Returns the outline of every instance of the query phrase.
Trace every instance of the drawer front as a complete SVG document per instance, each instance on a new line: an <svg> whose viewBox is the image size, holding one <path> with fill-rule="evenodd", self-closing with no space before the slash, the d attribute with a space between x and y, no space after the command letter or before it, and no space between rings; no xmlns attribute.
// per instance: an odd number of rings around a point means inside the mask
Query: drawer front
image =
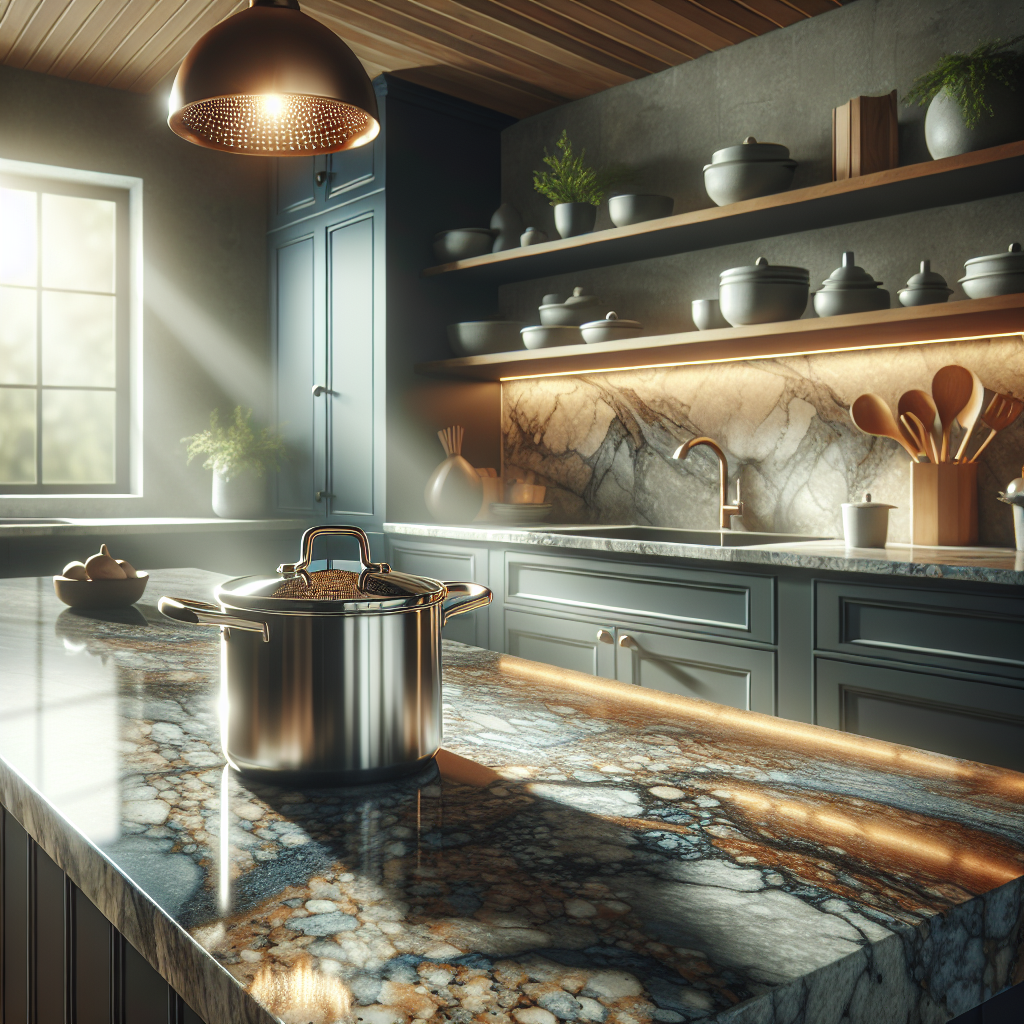
<svg viewBox="0 0 1024 1024"><path fill-rule="evenodd" d="M1010 596L997 598L903 588L865 586L818 582L816 586L816 649L962 670L971 662L978 672L1007 677L1024 684L1024 600Z"/></svg>
<svg viewBox="0 0 1024 1024"><path fill-rule="evenodd" d="M616 667L618 680L670 693L712 701L736 708L774 714L776 710L775 691L775 652L709 641L697 640L654 632L620 629L616 638Z"/></svg>
<svg viewBox="0 0 1024 1024"><path fill-rule="evenodd" d="M396 570L443 581L473 582L487 586L487 550L432 544L421 544L389 536L386 550L388 563ZM484 648L488 648L488 609L484 608L452 617L444 628L442 634L444 638Z"/></svg>
<svg viewBox="0 0 1024 1024"><path fill-rule="evenodd" d="M815 658L816 724L865 736L926 749L956 757L1024 772L1024 689L975 679L955 678L867 664Z"/></svg>
<svg viewBox="0 0 1024 1024"><path fill-rule="evenodd" d="M524 608L562 610L578 615L597 616L620 625L630 624L664 626L769 643L774 642L773 578L694 570L605 563L587 559L545 558L510 552L506 556L506 604Z"/></svg>
<svg viewBox="0 0 1024 1024"><path fill-rule="evenodd" d="M598 641L598 630L602 628L613 635L607 624L505 610L505 653L518 657L606 678L615 678L615 657L613 644Z"/></svg>

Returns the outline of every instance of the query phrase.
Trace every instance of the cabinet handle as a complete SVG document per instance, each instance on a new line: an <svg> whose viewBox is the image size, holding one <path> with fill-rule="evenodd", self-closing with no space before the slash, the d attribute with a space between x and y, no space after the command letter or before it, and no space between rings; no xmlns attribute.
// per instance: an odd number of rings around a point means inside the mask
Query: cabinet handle
<svg viewBox="0 0 1024 1024"><path fill-rule="evenodd" d="M640 645L633 637L628 634L621 634L618 640L618 644L621 648L630 649L639 649Z"/></svg>
<svg viewBox="0 0 1024 1024"><path fill-rule="evenodd" d="M321 384L317 384L312 387L312 395L317 398L324 394L328 394L331 393L329 388L325 385Z"/></svg>
<svg viewBox="0 0 1024 1024"><path fill-rule="evenodd" d="M612 634L607 630L603 629L599 629L596 634L596 637L599 642L607 644L613 644L613 639Z"/></svg>
<svg viewBox="0 0 1024 1024"><path fill-rule="evenodd" d="M319 503L325 498L333 498L334 496L333 492L329 492L325 490L319 490L315 492L315 500Z"/></svg>
<svg viewBox="0 0 1024 1024"><path fill-rule="evenodd" d="M315 182L317 186L321 186L327 181L329 174L326 170L321 170L316 173L315 178Z"/></svg>

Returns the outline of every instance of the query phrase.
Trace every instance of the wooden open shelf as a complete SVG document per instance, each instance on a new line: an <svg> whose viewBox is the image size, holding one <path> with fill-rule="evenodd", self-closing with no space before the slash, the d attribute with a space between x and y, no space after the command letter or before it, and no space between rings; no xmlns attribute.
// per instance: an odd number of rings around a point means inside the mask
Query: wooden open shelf
<svg viewBox="0 0 1024 1024"><path fill-rule="evenodd" d="M971 201L1021 191L1024 184L1024 140L989 149L777 194L725 206L693 211L622 228L615 228L427 268L422 276L454 274L493 284L533 279L720 246Z"/></svg>
<svg viewBox="0 0 1024 1024"><path fill-rule="evenodd" d="M490 380L549 375L575 374L652 366L724 362L856 349L872 349L955 340L968 340L1024 333L1024 293L994 297L823 318L819 317L753 326L681 333L588 345L577 345L452 359L416 365L416 371L424 375Z"/></svg>

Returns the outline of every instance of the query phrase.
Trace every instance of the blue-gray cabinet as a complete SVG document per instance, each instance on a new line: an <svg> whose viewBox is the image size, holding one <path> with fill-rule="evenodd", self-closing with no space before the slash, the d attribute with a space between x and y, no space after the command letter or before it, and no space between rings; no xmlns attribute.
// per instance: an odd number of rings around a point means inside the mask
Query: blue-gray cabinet
<svg viewBox="0 0 1024 1024"><path fill-rule="evenodd" d="M487 223L499 200L500 132L512 119L386 75L375 80L382 130L371 145L327 157L278 159L271 177L268 214L275 418L291 456L276 477L276 509L282 514L349 523L376 534L386 518L423 518L423 483L442 455L435 430L457 421L467 429L475 465L497 465L498 425L489 412L499 385L489 382L439 382L415 377L414 363L448 356L445 324L484 315L496 307L496 290L457 286L440 290L421 280L420 270L433 260L431 241L440 229Z"/></svg>

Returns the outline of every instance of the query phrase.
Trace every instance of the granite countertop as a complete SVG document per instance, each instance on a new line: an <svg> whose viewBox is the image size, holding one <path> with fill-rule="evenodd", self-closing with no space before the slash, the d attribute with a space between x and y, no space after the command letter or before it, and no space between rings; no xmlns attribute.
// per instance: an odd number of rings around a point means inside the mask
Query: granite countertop
<svg viewBox="0 0 1024 1024"><path fill-rule="evenodd" d="M363 789L287 791L245 782L225 767L218 736L219 649L215 632L166 621L154 608L160 594L209 598L216 574L179 569L154 571L144 601L125 611L84 615L58 604L49 578L0 580L0 798L42 847L208 1023L293 1022L556 1024L557 1019L616 1024L846 1020L855 1024L948 1020L1020 977L1024 940L1024 774L590 677L448 642L444 648L445 752L419 777Z"/></svg>
<svg viewBox="0 0 1024 1024"><path fill-rule="evenodd" d="M101 532L105 535L172 533L196 531L224 530L228 531L302 529L308 525L307 520L285 519L269 519L247 520L215 518L171 518L149 517L121 518L32 518L0 517L0 541L15 538L43 538L51 536L90 535Z"/></svg>
<svg viewBox="0 0 1024 1024"><path fill-rule="evenodd" d="M811 569L908 577L941 578L1008 585L1024 586L1024 553L1002 548L964 547L927 547L892 544L882 549L848 549L841 540L812 540L800 542L729 547L601 537L573 534L570 527L520 527L481 523L464 526L410 523L385 523L384 532L396 535L490 543L528 545L550 549L771 566L786 566Z"/></svg>

